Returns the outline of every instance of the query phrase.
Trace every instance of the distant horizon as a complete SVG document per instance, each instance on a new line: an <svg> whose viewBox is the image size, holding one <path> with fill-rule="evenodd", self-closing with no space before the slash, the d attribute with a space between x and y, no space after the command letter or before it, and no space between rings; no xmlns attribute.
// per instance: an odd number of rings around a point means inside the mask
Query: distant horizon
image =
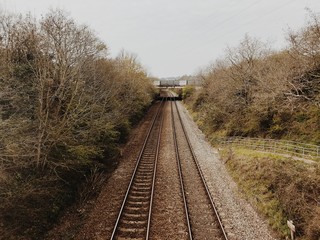
<svg viewBox="0 0 320 240"><path fill-rule="evenodd" d="M50 8L60 8L66 11L80 24L86 24L108 45L110 57L115 57L123 49L131 53L137 54L139 60L151 76L161 78L179 77L185 75L194 75L201 69L207 66L223 55L225 50L229 46L237 46L246 34L265 42L272 42L272 48L281 49L287 46L285 36L288 29L298 30L305 25L308 13L307 8L314 12L320 12L320 1L312 0L301 1L293 0L267 1L257 0L229 1L209 0L199 1L191 0L187 1L179 0L155 0L151 2L147 0L132 1L126 0L111 0L105 1L93 0L89 1L39 0L28 1L16 0L1 0L0 8L5 11L25 14L29 12L37 17L46 14Z"/></svg>

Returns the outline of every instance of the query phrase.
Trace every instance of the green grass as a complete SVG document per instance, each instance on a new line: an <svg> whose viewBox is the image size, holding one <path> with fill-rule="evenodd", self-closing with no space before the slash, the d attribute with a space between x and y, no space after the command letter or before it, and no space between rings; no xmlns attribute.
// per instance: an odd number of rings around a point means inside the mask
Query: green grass
<svg viewBox="0 0 320 240"><path fill-rule="evenodd" d="M289 157L268 153L258 152L241 148L224 148L221 152L221 156L226 163L226 165L232 176L237 183L242 193L257 210L260 214L266 218L272 228L283 238L289 235L289 230L286 224L287 219L293 220L296 226L298 239L318 240L320 236L320 227L318 214L320 210L319 201L320 203L320 169L318 164L306 164L300 161L295 161Z"/></svg>

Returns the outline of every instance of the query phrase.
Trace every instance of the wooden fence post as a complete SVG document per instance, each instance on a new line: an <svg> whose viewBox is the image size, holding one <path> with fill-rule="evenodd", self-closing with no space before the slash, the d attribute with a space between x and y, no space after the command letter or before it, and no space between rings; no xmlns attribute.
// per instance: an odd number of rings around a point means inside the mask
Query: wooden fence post
<svg viewBox="0 0 320 240"><path fill-rule="evenodd" d="M287 224L290 230L291 234L291 240L294 240L294 236L295 230L296 230L294 224L293 226L293 221L291 220L287 220Z"/></svg>

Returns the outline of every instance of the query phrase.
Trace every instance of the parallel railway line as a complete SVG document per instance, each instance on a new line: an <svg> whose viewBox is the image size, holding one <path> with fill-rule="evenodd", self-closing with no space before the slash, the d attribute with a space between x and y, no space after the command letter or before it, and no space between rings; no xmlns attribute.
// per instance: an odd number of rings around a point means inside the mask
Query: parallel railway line
<svg viewBox="0 0 320 240"><path fill-rule="evenodd" d="M213 201L191 145L181 118L176 101L171 101L170 107L171 107L172 122L175 151L181 191L179 199L184 202L184 211L186 230L189 239L212 239L227 240L228 238ZM156 221L152 216L153 195L157 193L155 187L155 181L156 177L162 127L164 115L162 114L165 103L170 97L162 100L157 113L152 122L140 153L116 221L112 232L111 239L118 239L122 240L129 239L149 239L153 230L152 221Z"/></svg>
<svg viewBox="0 0 320 240"><path fill-rule="evenodd" d="M117 218L111 237L111 239L148 239L150 227L152 202L153 201L154 185L156 171L156 167L158 156L162 125L163 117L162 112L164 101L162 101L156 114L152 121L151 127L150 127L141 150L126 193Z"/></svg>
<svg viewBox="0 0 320 240"><path fill-rule="evenodd" d="M181 190L182 192L186 215L186 220L188 228L189 239L219 239L228 240L227 234L224 229L223 225L210 193L206 182L189 139L178 109L177 103L175 101L171 103L172 122L175 147L177 161L181 185Z"/></svg>

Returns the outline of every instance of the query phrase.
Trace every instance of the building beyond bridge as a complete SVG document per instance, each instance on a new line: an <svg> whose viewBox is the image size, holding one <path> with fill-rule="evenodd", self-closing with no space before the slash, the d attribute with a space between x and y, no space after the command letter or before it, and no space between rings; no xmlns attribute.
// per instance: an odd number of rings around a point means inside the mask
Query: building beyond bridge
<svg viewBox="0 0 320 240"><path fill-rule="evenodd" d="M197 86L200 85L200 81L196 80L190 80L176 79L171 78L167 79L163 79L157 80L154 81L154 85L158 87L183 87L189 85Z"/></svg>

